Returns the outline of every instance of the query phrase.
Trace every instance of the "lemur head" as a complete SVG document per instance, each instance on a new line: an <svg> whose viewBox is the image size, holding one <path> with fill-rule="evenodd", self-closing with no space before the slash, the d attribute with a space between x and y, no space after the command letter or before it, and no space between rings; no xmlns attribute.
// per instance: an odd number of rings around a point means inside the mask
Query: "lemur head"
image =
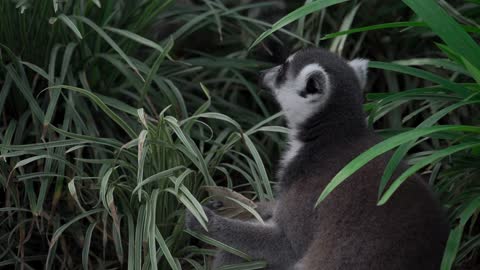
<svg viewBox="0 0 480 270"><path fill-rule="evenodd" d="M363 101L363 95L362 88L366 85L368 60L358 59L347 61L334 54L320 48L312 48L299 51L293 54L282 64L261 72L260 79L262 86L272 92L283 110L289 126L295 128L303 124L310 118L316 115L320 116L333 110L336 114L341 113L361 113L361 105Z"/></svg>

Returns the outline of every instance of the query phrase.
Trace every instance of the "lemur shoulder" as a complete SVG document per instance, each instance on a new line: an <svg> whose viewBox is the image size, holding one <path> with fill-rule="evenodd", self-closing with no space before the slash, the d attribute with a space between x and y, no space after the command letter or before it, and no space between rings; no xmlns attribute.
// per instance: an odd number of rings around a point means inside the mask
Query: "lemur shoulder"
<svg viewBox="0 0 480 270"><path fill-rule="evenodd" d="M264 224L256 222L234 220L218 216L211 209L205 208L208 218L208 235L246 253L256 259L266 260L270 269L322 270L345 269L368 270L392 269L413 270L438 270L448 234L449 227L443 210L426 184L417 176L412 177L382 206L376 206L378 186L384 170L391 154L387 153L373 160L350 177L338 187L315 209L314 204L320 193L341 168L358 155L382 140L367 127L362 107L363 99L362 88L366 85L368 61L359 59L347 61L323 49L312 48L299 51L288 58L283 64L264 71L261 75L262 86L271 91L283 111L290 129L288 149L283 156L279 172L280 192L270 221ZM237 257L220 252L216 259L214 268L242 261ZM202 230L199 224L192 216L187 215L187 227L194 230ZM397 175L408 167L402 163L397 170Z"/></svg>

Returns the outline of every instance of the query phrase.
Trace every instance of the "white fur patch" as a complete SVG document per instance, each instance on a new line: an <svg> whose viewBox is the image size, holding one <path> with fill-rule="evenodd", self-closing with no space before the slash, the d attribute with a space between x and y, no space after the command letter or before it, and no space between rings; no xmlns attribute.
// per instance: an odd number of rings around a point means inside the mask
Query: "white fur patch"
<svg viewBox="0 0 480 270"><path fill-rule="evenodd" d="M291 55L287 58L286 62L291 62L295 56L297 54L295 53Z"/></svg>
<svg viewBox="0 0 480 270"><path fill-rule="evenodd" d="M349 64L353 69L359 81L360 85L360 87L363 89L366 85L367 80L368 66L369 61L370 60L357 58L349 62Z"/></svg>
<svg viewBox="0 0 480 270"><path fill-rule="evenodd" d="M288 137L289 137L288 142L288 147L284 152L282 155L282 158L280 162L280 168L278 172L278 176L280 177L284 174L284 170L288 165L297 155L301 148L302 148L303 144L300 140L297 139L297 130L293 129L292 128L289 132Z"/></svg>
<svg viewBox="0 0 480 270"><path fill-rule="evenodd" d="M297 262L293 267L293 269L291 270L304 270L306 269L304 264L301 262Z"/></svg>
<svg viewBox="0 0 480 270"><path fill-rule="evenodd" d="M273 91L284 113L290 128L296 128L304 121L315 112L321 109L327 100L330 92L331 92L331 88L328 74L325 71L319 64L309 64L303 68L301 72L294 78L288 75L284 84L278 87L275 86L273 80L275 73L278 69L275 68L265 76L266 83ZM305 89L309 76L316 72L321 72L325 76L326 82L326 86L322 94L314 94L310 95L305 98L300 96L300 92Z"/></svg>

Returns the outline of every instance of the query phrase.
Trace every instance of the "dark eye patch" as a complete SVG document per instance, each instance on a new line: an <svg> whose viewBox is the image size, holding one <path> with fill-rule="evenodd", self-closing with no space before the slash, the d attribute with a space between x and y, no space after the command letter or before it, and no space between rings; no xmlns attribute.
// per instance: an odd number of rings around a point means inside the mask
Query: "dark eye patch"
<svg viewBox="0 0 480 270"><path fill-rule="evenodd" d="M307 81L305 88L298 94L302 97L305 98L309 95L316 94L323 94L326 81L325 83L325 78L322 74L318 73L315 73L310 76Z"/></svg>

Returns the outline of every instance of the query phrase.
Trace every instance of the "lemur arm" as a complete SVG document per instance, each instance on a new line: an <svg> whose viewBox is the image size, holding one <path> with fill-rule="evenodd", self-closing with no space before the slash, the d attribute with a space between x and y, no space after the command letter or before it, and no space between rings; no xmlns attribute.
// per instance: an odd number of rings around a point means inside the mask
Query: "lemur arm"
<svg viewBox="0 0 480 270"><path fill-rule="evenodd" d="M219 216L207 208L204 208L209 220L207 225L208 232L204 231L196 219L189 213L187 214L186 223L187 228L197 231L201 231L212 238L239 250L249 255L254 259L261 259L266 260L269 265L278 263L284 260L286 264L292 255L291 247L289 242L282 231L277 225L270 223L264 224L257 222L235 220Z"/></svg>
<svg viewBox="0 0 480 270"><path fill-rule="evenodd" d="M255 209L264 220L267 220L273 217L274 209L275 209L276 201L265 201L263 202L258 202L256 203L257 207Z"/></svg>

